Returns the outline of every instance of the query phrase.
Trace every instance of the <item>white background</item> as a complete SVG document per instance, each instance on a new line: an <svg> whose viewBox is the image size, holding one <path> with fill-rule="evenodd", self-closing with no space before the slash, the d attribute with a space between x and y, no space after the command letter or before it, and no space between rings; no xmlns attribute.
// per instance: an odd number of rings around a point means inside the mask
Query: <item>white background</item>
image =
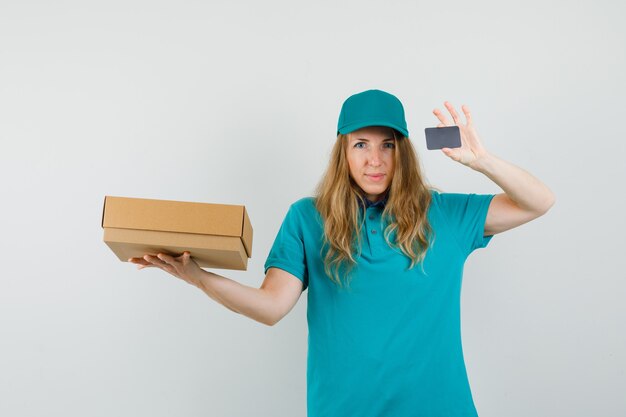
<svg viewBox="0 0 626 417"><path fill-rule="evenodd" d="M154 268L138 271L132 264L120 262L102 241L101 217L104 195L246 205L254 228L254 245L248 271L214 271L249 286L260 287L266 257L290 203L311 193L326 166L335 135L341 102L351 94L375 87L395 94L405 106L409 131L430 183L448 192L498 193L500 188L483 175L426 148L422 129L439 123L431 111L446 101L470 106L482 143L494 154L531 172L553 190L558 201L544 217L494 237L487 248L475 251L466 262L462 301L462 330L466 363L475 402L481 416L625 416L626 368L624 240L624 120L626 84L624 6L618 1L433 2L381 1L320 2L266 1L0 1L0 110L1 252L4 258L0 281L0 416L304 416L306 411L306 294L283 320L271 328L228 310L185 282Z"/></svg>

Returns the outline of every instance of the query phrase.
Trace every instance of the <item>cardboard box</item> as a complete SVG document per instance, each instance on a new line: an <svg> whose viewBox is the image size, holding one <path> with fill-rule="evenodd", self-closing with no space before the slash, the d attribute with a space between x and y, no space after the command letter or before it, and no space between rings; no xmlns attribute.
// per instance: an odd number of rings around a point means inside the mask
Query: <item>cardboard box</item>
<svg viewBox="0 0 626 417"><path fill-rule="evenodd" d="M182 255L187 250L199 266L223 269L246 270L248 258L251 257L253 230L245 206L122 197L105 196L101 226L104 230L104 241L121 261L127 262L130 257L142 257L147 254L165 253L174 256Z"/></svg>

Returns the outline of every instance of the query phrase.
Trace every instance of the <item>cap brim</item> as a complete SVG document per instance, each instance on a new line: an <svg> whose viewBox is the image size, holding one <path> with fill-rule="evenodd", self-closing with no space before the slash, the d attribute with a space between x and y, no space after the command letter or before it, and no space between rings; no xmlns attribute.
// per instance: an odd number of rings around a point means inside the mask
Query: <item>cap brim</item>
<svg viewBox="0 0 626 417"><path fill-rule="evenodd" d="M405 137L409 137L408 131L405 129L394 124L384 121L368 121L364 122L357 122L346 125L339 129L337 133L346 134L358 130L365 127L374 126L383 126L392 128L402 133Z"/></svg>

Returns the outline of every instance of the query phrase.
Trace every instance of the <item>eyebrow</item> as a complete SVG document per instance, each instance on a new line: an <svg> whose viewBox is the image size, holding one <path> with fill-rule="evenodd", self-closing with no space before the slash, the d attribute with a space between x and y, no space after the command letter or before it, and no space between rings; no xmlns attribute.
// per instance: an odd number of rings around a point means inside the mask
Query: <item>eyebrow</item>
<svg viewBox="0 0 626 417"><path fill-rule="evenodd" d="M353 138L352 141L356 141L358 140L365 141L369 142L369 139L365 138ZM388 138L386 138L382 141L391 141L395 139L392 137Z"/></svg>

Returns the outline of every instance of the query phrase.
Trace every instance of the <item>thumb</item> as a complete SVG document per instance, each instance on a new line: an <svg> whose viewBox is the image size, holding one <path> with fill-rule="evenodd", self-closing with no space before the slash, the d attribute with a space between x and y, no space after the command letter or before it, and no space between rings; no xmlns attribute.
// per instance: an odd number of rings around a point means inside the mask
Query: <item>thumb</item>
<svg viewBox="0 0 626 417"><path fill-rule="evenodd" d="M455 161L459 162L461 157L460 152L456 153L455 154L455 150L450 148L442 148L442 152L443 151L445 155L449 157Z"/></svg>

